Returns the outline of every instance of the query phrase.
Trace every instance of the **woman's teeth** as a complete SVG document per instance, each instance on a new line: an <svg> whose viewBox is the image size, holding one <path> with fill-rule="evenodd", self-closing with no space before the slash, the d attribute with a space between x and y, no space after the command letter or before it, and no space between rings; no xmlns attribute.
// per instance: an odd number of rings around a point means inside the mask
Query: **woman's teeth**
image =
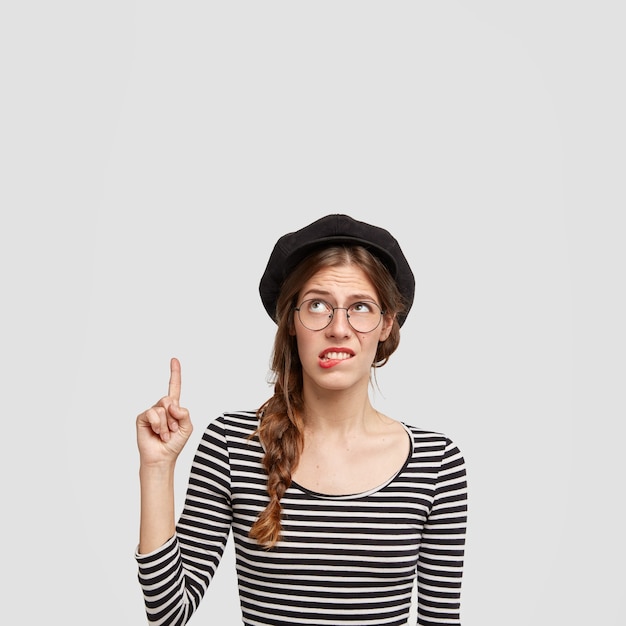
<svg viewBox="0 0 626 626"><path fill-rule="evenodd" d="M331 360L342 360L350 358L352 356L348 353L340 352L329 352L324 354L322 358L324 359Z"/></svg>

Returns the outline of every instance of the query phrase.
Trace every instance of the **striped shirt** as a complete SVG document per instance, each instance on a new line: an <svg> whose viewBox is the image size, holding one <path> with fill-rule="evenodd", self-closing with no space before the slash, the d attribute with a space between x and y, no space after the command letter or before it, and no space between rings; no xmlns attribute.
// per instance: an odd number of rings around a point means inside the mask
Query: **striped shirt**
<svg viewBox="0 0 626 626"><path fill-rule="evenodd" d="M202 598L221 559L229 533L233 533L239 591L243 621L246 626L402 626L408 621L414 580L417 575L418 621L419 626L460 625L460 599L467 509L465 464L457 447L443 435L404 425L413 443L410 454L401 470L385 484L364 493L342 496L319 495L292 483L282 499L282 540L269 551L248 537L249 529L267 503L266 476L261 464L263 450L257 438L248 438L258 424L254 412L227 413L212 421L204 433L193 462L183 511L171 540L150 554L135 554L148 619L151 624L183 626L189 620Z"/></svg>

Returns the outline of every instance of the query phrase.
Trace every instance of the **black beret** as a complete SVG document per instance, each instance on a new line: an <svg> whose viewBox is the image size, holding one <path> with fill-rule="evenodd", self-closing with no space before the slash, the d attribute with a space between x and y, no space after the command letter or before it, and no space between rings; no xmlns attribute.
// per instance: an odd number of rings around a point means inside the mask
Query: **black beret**
<svg viewBox="0 0 626 626"><path fill-rule="evenodd" d="M283 281L299 262L315 250L337 244L350 244L363 246L382 261L396 282L399 289L405 300L406 306L404 313L398 316L398 323L402 325L413 303L415 286L414 275L396 239L385 229L360 221L343 214L332 214L323 217L297 231L288 233L279 238L274 247L259 286L259 291L264 307L271 318L275 320L277 300Z"/></svg>

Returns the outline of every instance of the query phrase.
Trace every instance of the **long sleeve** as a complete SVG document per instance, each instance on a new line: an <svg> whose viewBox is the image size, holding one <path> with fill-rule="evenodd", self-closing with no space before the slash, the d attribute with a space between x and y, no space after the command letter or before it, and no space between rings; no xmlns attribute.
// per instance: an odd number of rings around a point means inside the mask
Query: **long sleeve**
<svg viewBox="0 0 626 626"><path fill-rule="evenodd" d="M182 626L187 623L204 595L221 559L230 530L232 519L229 460L223 423L219 418L210 424L203 435L192 464L183 511L176 527L176 534L165 544L152 553L135 555L139 567L138 577L143 592L147 618L150 623L159 626Z"/></svg>
<svg viewBox="0 0 626 626"><path fill-rule="evenodd" d="M466 472L464 460L459 450L451 441L447 440L438 477L433 504L423 531L417 568L418 596L418 626L460 626L460 599L467 517L467 493Z"/></svg>

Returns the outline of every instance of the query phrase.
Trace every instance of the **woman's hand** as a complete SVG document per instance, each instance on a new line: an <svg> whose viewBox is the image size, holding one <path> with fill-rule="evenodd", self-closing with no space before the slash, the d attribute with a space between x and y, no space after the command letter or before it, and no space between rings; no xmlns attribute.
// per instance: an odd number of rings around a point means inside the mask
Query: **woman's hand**
<svg viewBox="0 0 626 626"><path fill-rule="evenodd" d="M136 424L138 445L141 465L145 467L153 465L174 464L178 456L191 435L193 429L188 410L179 406L181 383L181 367L179 362L176 358L172 358L170 364L170 378L167 396L160 399L154 406L137 416Z"/></svg>

